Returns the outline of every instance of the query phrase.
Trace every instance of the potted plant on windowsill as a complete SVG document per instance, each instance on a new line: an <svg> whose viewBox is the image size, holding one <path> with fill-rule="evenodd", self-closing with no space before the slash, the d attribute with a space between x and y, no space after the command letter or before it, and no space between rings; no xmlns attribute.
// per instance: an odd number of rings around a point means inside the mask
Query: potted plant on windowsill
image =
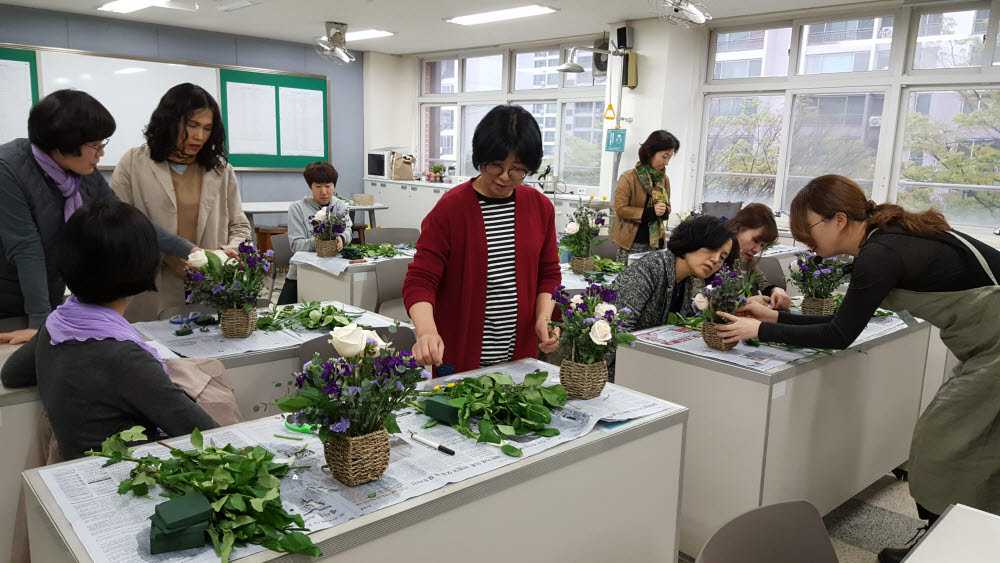
<svg viewBox="0 0 1000 563"><path fill-rule="evenodd" d="M261 256L249 240L238 245L239 258L230 258L222 251L205 252L201 251L192 254L188 260L191 265L185 276L188 289L186 303L204 303L218 308L222 334L228 338L246 338L256 329L257 317L256 305L271 266L270 259L274 253L270 249Z"/></svg>
<svg viewBox="0 0 1000 563"><path fill-rule="evenodd" d="M722 337L717 330L717 325L729 323L716 314L720 312L734 314L737 308L746 304L751 292L754 275L747 276L740 272L723 265L699 293L694 297L693 304L695 309L699 311L704 320L701 324L702 335L705 342L710 348L725 351L734 348L737 343L724 343Z"/></svg>
<svg viewBox="0 0 1000 563"><path fill-rule="evenodd" d="M842 283L851 259L842 260L836 257L824 259L811 252L802 252L797 254L797 260L789 265L790 276L804 296L801 308L803 314L820 316L834 314L836 307L836 300L833 295L834 290Z"/></svg>
<svg viewBox="0 0 1000 563"><path fill-rule="evenodd" d="M442 175L447 171L446 167L442 164L436 164L431 167L431 170L434 182L441 183L442 181Z"/></svg>
<svg viewBox="0 0 1000 563"><path fill-rule="evenodd" d="M338 240L342 246L343 239L341 237L345 230L347 212L336 213L330 205L319 209L310 219L313 230L317 255L324 258L336 256L338 252Z"/></svg>
<svg viewBox="0 0 1000 563"><path fill-rule="evenodd" d="M603 211L596 211L588 206L580 205L573 215L573 220L568 223L563 232L558 238L560 247L568 251L573 255L570 261L570 266L573 273L580 275L586 272L595 270L595 261L592 254L593 248L605 242L596 240L600 227L606 224L607 213Z"/></svg>

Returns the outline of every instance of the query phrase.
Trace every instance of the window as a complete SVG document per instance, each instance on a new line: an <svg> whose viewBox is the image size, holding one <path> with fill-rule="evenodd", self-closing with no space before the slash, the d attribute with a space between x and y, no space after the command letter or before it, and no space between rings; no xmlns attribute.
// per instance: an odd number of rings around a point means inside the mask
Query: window
<svg viewBox="0 0 1000 563"><path fill-rule="evenodd" d="M716 34L716 49L713 75L714 79L750 78L757 77L786 76L788 71L788 54L791 38L791 28L776 28L774 29L720 33Z"/></svg>
<svg viewBox="0 0 1000 563"><path fill-rule="evenodd" d="M909 93L903 141L904 154L900 168L896 202L909 210L918 211L933 207L943 212L951 223L993 228L1000 225L1000 133L995 126L1000 115L1000 90L945 90Z"/></svg>
<svg viewBox="0 0 1000 563"><path fill-rule="evenodd" d="M787 211L793 198L806 183L815 177L833 172L852 178L862 187L870 199L874 180L876 156L881 129L884 98L882 93L861 93L839 94L798 95L794 97L782 209Z"/></svg>
<svg viewBox="0 0 1000 563"><path fill-rule="evenodd" d="M893 16L855 20L843 20L803 26L799 73L810 74L887 70L894 20Z"/></svg>
<svg viewBox="0 0 1000 563"><path fill-rule="evenodd" d="M462 108L463 116L462 124L463 152L463 164L459 174L466 176L476 176L478 173L473 166L472 159L472 140L476 127L482 119L495 105L469 105Z"/></svg>
<svg viewBox="0 0 1000 563"><path fill-rule="evenodd" d="M703 201L741 201L745 203L757 202L772 205L774 196L780 142L784 96L778 95L762 96L731 96L709 98L709 115L705 164Z"/></svg>
<svg viewBox="0 0 1000 563"><path fill-rule="evenodd" d="M456 132L455 123L455 118L458 108L452 104L447 106L424 106L422 121L424 134L423 147L423 159L427 168L433 165L440 164L447 166L456 166L455 144L454 140Z"/></svg>
<svg viewBox="0 0 1000 563"><path fill-rule="evenodd" d="M913 69L954 68L980 66L983 61L983 41L990 10L967 10L963 11L932 13L925 13L920 16L914 52Z"/></svg>
<svg viewBox="0 0 1000 563"><path fill-rule="evenodd" d="M555 70L560 64L560 49L555 49L517 53L515 59L515 90L527 90L541 88L557 88L559 83L559 73Z"/></svg>
<svg viewBox="0 0 1000 563"><path fill-rule="evenodd" d="M1000 64L1000 32L998 32L994 52L992 65L996 66Z"/></svg>
<svg viewBox="0 0 1000 563"><path fill-rule="evenodd" d="M465 59L464 92L497 91L502 90L502 78L503 72L502 67L503 55L499 54Z"/></svg>
<svg viewBox="0 0 1000 563"><path fill-rule="evenodd" d="M424 77L423 92L427 94L448 94L457 92L457 78L458 59L453 60L431 61L424 62Z"/></svg>
<svg viewBox="0 0 1000 563"><path fill-rule="evenodd" d="M588 51L578 50L576 54L576 62L585 69L583 73L565 73L564 86L569 87L604 85L606 80L606 75L593 75L593 68L594 52ZM603 57L603 66L605 73L607 68L607 55L598 54L599 57Z"/></svg>
<svg viewBox="0 0 1000 563"><path fill-rule="evenodd" d="M561 164L560 178L567 183L588 186L598 186L600 181L600 166L603 136L603 101L599 102L582 102L566 103L564 107Z"/></svg>
<svg viewBox="0 0 1000 563"><path fill-rule="evenodd" d="M547 166L555 164L556 145L557 137L557 103L527 103L523 105L535 118L538 123L542 134L543 146L543 156L542 165L540 170L544 171Z"/></svg>

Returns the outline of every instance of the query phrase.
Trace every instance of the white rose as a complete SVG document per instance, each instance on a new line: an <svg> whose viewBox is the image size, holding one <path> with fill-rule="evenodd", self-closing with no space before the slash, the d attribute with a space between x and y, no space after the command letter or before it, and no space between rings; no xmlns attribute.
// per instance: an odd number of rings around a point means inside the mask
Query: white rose
<svg viewBox="0 0 1000 563"><path fill-rule="evenodd" d="M206 254L204 250L199 250L188 255L188 261L191 267L195 269L199 269L207 264L207 258Z"/></svg>
<svg viewBox="0 0 1000 563"><path fill-rule="evenodd" d="M373 340L375 344L375 348L373 352L373 355L386 348L387 343L381 340L381 339L375 331L364 330L363 332L365 345L366 344Z"/></svg>
<svg viewBox="0 0 1000 563"><path fill-rule="evenodd" d="M696 308L702 311L706 310L710 303L708 298L704 294L698 293L700 294L696 295L693 301Z"/></svg>
<svg viewBox="0 0 1000 563"><path fill-rule="evenodd" d="M313 218L317 221L324 221L327 217L327 207L323 207L316 212Z"/></svg>
<svg viewBox="0 0 1000 563"><path fill-rule="evenodd" d="M603 318L606 312L610 311L612 314L616 314L617 310L615 306L611 304L605 303L600 303L595 307L594 316L598 318Z"/></svg>
<svg viewBox="0 0 1000 563"><path fill-rule="evenodd" d="M579 229L579 225L575 222L569 222L565 228L565 233L570 235L578 233Z"/></svg>
<svg viewBox="0 0 1000 563"><path fill-rule="evenodd" d="M340 356L346 358L354 357L359 355L363 352L366 342L365 330L358 327L356 323L352 323L345 326L336 328L330 332L331 339L329 341L334 347Z"/></svg>
<svg viewBox="0 0 1000 563"><path fill-rule="evenodd" d="M599 320L592 325L589 335L591 339L595 344L603 346L608 344L607 343L612 339L611 328L608 322L603 320Z"/></svg>
<svg viewBox="0 0 1000 563"><path fill-rule="evenodd" d="M575 309L579 305L584 303L584 300L581 294L576 294L571 298L570 303L570 307Z"/></svg>

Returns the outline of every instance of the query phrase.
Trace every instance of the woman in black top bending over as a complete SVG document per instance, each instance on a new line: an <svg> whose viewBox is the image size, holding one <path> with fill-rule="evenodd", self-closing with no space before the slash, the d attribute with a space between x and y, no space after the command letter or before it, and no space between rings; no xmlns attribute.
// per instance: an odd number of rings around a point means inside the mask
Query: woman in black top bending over
<svg viewBox="0 0 1000 563"><path fill-rule="evenodd" d="M841 308L833 317L812 317L776 312L754 303L741 311L750 317L725 316L733 323L719 329L729 342L751 338L812 348L847 348L860 334L879 306L894 310L906 310L940 328L941 339L962 363L955 369L955 376L942 386L919 420L913 434L909 461L910 489L923 518L932 521L950 504L961 503L994 513L1000 512L1000 402L1000 252L970 236L952 230L941 213L933 209L914 214L892 204L875 205L855 182L842 176L830 175L813 179L792 201L790 222L793 235L824 258L844 253L855 257L850 284ZM901 561L908 549L884 549L878 559L883 562Z"/></svg>

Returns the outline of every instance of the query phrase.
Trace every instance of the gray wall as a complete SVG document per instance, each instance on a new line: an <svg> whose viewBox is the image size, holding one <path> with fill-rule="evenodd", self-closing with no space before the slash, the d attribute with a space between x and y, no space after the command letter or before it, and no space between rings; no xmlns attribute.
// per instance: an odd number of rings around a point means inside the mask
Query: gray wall
<svg viewBox="0 0 1000 563"><path fill-rule="evenodd" d="M361 55L352 65L338 66L318 56L310 45L150 24L132 22L5 5L0 5L0 42L37 46L65 48L125 56L153 57L188 62L253 67L324 76L328 78L331 127L331 159L340 174L337 191L344 195L362 192L363 158L363 76ZM300 172L242 172L237 174L243 201L292 201L308 195L308 190ZM285 214L255 215L256 225L275 225L285 223Z"/></svg>

